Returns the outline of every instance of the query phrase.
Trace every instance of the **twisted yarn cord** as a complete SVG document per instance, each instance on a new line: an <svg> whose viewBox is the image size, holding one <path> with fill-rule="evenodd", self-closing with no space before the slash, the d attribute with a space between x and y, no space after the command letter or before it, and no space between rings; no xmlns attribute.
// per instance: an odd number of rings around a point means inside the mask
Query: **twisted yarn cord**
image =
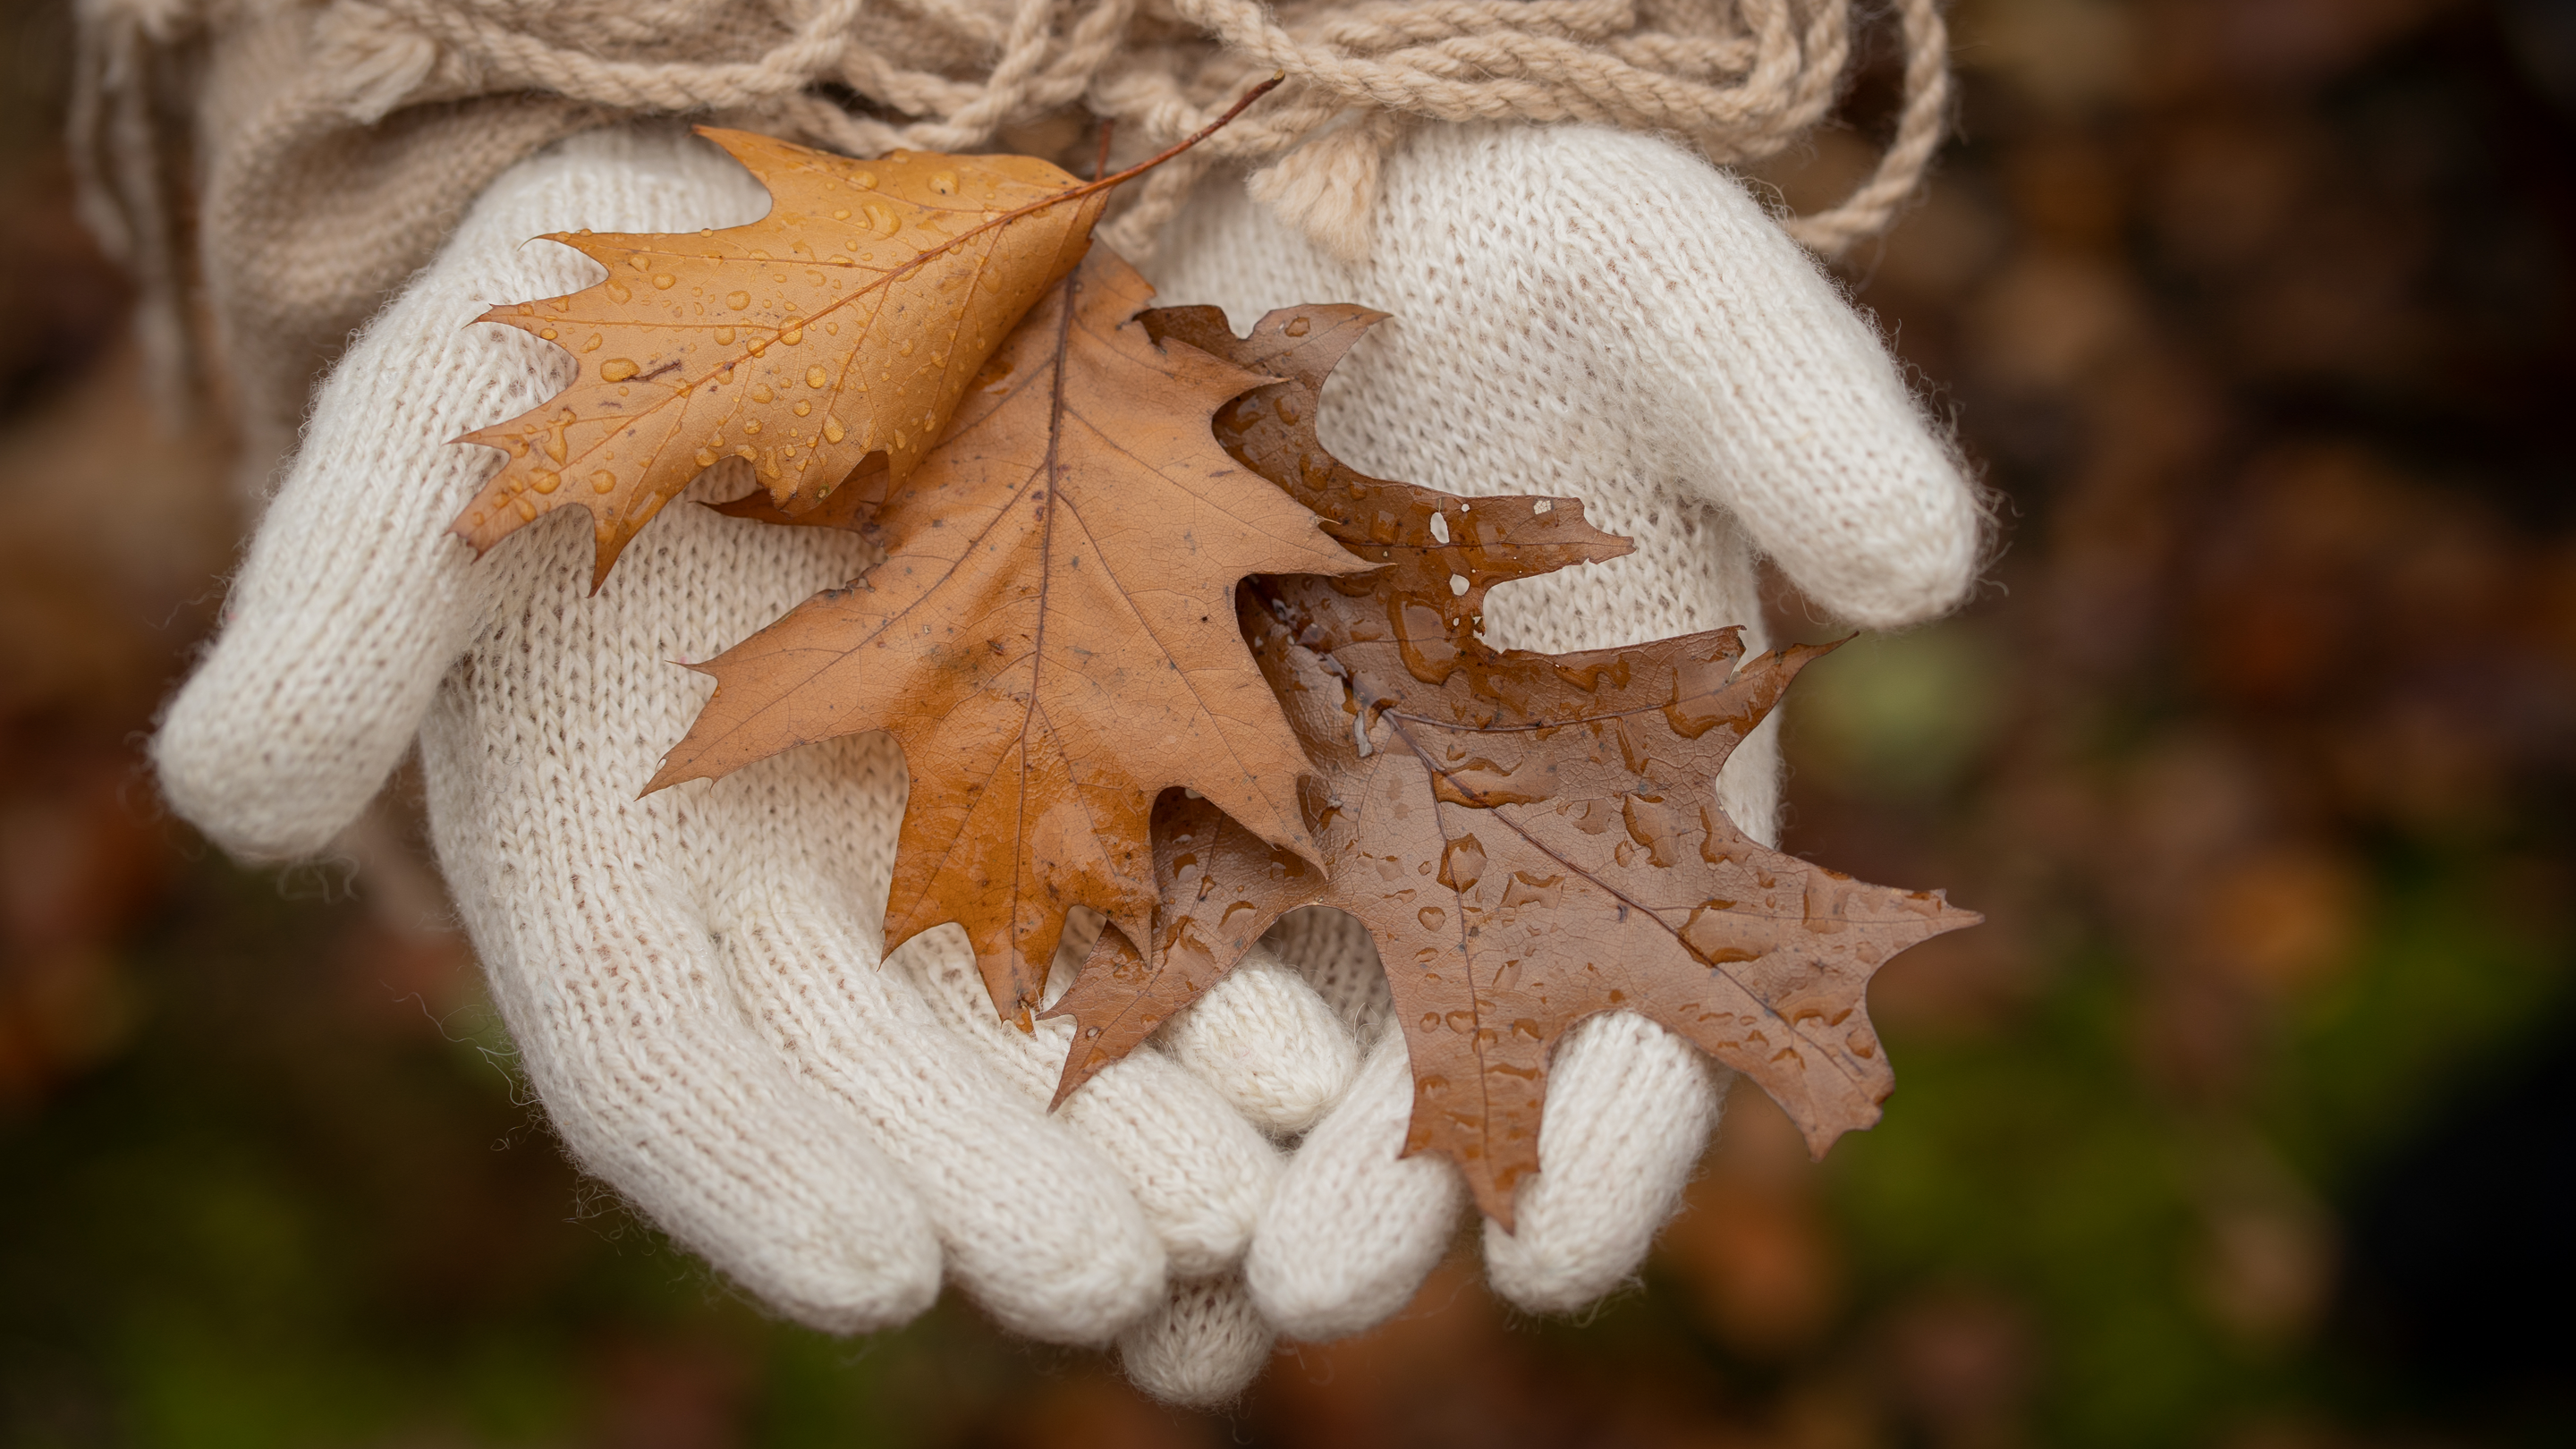
<svg viewBox="0 0 2576 1449"><path fill-rule="evenodd" d="M480 11L429 0L378 0L383 10L453 51L472 58L493 88L548 90L607 106L664 111L735 108L805 89L839 60L866 0L824 0L786 42L751 62L686 63L625 61L602 58L573 47L553 44Z"/></svg>
<svg viewBox="0 0 2576 1449"><path fill-rule="evenodd" d="M528 21L548 6L450 0L376 0L367 10L430 41L481 88L537 90L628 111L772 111L833 144L858 149L959 149L984 143L1005 127L1083 100L1142 145L1158 146L1198 128L1253 74L1282 70L1295 84L1272 108L1273 124L1236 126L1216 140L1210 156L1274 161L1330 127L1342 158L1362 139L1392 143L1402 124L1333 125L1350 119L1575 121L1683 133L1721 162L1753 161L1780 151L1829 113L1850 54L1850 0L1735 0L1697 15L1702 31L1642 30L1637 0L1370 0L1355 6L1304 5L1281 17L1257 0L1162 0L1141 17L1135 0L918 0L903 8L919 21L992 53L980 77L907 68L892 62L882 17L856 0L789 0L786 38L750 60L618 59L542 35ZM1938 142L1948 93L1946 37L1934 0L1897 0L1907 50L1906 99L1895 141L1868 182L1833 211L1796 221L1792 234L1829 255L1882 228L1918 183ZM641 41L656 25L713 34L728 8L699 0L623 17L611 33ZM1158 222L1206 159L1147 188L1130 211ZM834 79L901 120L847 113L811 93ZM1139 46L1140 29L1180 33L1181 43Z"/></svg>
<svg viewBox="0 0 2576 1449"><path fill-rule="evenodd" d="M1712 87L1626 65L1595 47L1524 29L1504 28L1454 35L1381 57L1353 56L1322 44L1307 44L1270 19L1258 0L1175 0L1178 13L1209 31L1236 53L1356 103L1446 120L1581 120L1687 129L1749 118L1783 104L1784 72L1796 65L1785 0L1746 0L1759 19L1760 44L1755 72L1741 89ZM1490 81L1464 78L1478 70L1497 73Z"/></svg>
<svg viewBox="0 0 2576 1449"><path fill-rule="evenodd" d="M1831 0L1811 5L1799 30L1787 0L1741 0L1731 17L1750 28L1710 37L1649 33L1592 45L1564 38L1635 23L1634 5L1605 0L1523 7L1525 18L1485 4L1376 5L1327 17L1310 42L1277 22L1254 0L1172 0L1177 14L1219 37L1232 64L1202 66L1188 107L1171 72L1094 89L1092 106L1157 134L1185 133L1213 108L1212 85L1234 85L1258 66L1276 67L1299 83L1272 112L1270 126L1238 126L1214 139L1196 165L1148 181L1112 241L1134 247L1177 208L1197 170L1216 155L1261 156L1290 151L1347 110L1436 119L1576 120L1685 133L1720 162L1751 161L1779 152L1825 116L1849 56L1849 6ZM1829 256L1882 229L1918 185L1937 145L1947 101L1947 40L1933 0L1900 0L1908 57L1906 102L1895 143L1861 191L1827 214L1798 220L1792 234ZM1340 127L1337 143L1306 147L1320 176L1256 174L1254 190L1346 258L1364 254L1375 160L1354 154L1362 143L1391 144L1399 126ZM1325 31L1357 43L1348 52L1322 42ZM1299 90L1322 91L1341 104L1317 106ZM1745 77L1732 87L1698 79L1731 73ZM1404 42L1445 28L1451 33L1421 45ZM1391 43L1400 48L1377 55L1350 53Z"/></svg>
<svg viewBox="0 0 2576 1449"><path fill-rule="evenodd" d="M1408 43L1441 39L1448 36L1514 30L1586 41L1606 40L1637 23L1631 0L1505 0L1427 0L1413 5L1396 0L1375 0L1324 17L1314 35L1324 44L1359 53L1376 53Z"/></svg>
<svg viewBox="0 0 2576 1449"><path fill-rule="evenodd" d="M1898 0L1907 58L1903 106L1894 140L1882 156L1871 177L1841 204L1826 212L1793 220L1786 229L1803 245L1828 256L1839 256L1855 244L1885 230L1901 206L1915 193L1942 138L1950 99L1947 29L1934 0Z"/></svg>

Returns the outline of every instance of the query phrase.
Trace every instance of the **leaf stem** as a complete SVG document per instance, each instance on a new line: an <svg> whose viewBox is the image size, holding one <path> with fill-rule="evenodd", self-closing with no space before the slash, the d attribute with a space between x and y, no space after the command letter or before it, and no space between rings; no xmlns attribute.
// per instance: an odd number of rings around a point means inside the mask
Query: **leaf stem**
<svg viewBox="0 0 2576 1449"><path fill-rule="evenodd" d="M1198 131L1144 161L1109 176L1101 177L993 217L893 268L877 282L833 303L834 308L918 271L936 258L952 253L975 238L1037 212L1104 192L1159 166L1190 149L1237 118L1248 107L1282 83L1286 72L1279 71L1246 92L1223 113ZM1104 128L1104 162L1105 167L1106 132Z"/></svg>
<svg viewBox="0 0 2576 1449"><path fill-rule="evenodd" d="M1251 105L1284 82L1286 73L1278 71L1242 95L1222 114L1194 133L1146 160L1107 177L1098 179L1039 204L1051 204L1088 195L1117 186L1186 152L1229 124Z"/></svg>

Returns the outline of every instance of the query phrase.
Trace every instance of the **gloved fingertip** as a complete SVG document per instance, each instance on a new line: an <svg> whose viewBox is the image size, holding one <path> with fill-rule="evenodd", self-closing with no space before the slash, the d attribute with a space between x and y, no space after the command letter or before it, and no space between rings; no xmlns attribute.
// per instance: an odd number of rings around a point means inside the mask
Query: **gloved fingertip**
<svg viewBox="0 0 2576 1449"><path fill-rule="evenodd" d="M223 709L220 702L192 686L175 701L147 750L161 793L172 809L237 861L248 866L280 864L319 855L364 808L375 781L357 790L335 787L336 779L285 778L249 731L250 719Z"/></svg>
<svg viewBox="0 0 2576 1449"><path fill-rule="evenodd" d="M1176 1282L1165 1304L1119 1337L1120 1360L1131 1382L1151 1397L1174 1406L1202 1409L1223 1407L1237 1399L1257 1378L1272 1356L1277 1335L1254 1305L1238 1274Z"/></svg>
<svg viewBox="0 0 2576 1449"><path fill-rule="evenodd" d="M1147 1049L1109 1067L1066 1103L1059 1114L1120 1172L1164 1250L1170 1272L1185 1278L1217 1274L1241 1259L1282 1169L1278 1150L1217 1093L1156 1050Z"/></svg>
<svg viewBox="0 0 2576 1449"><path fill-rule="evenodd" d="M1322 1118L1347 1091L1360 1065L1357 1041L1310 985L1260 944L1167 1032L1166 1051L1243 1115L1269 1132L1300 1133Z"/></svg>
<svg viewBox="0 0 2576 1449"><path fill-rule="evenodd" d="M1345 1100L1311 1133L1292 1161L1262 1220L1245 1261L1245 1283L1262 1315L1292 1339L1326 1342L1366 1330L1403 1309L1444 1253L1465 1194L1462 1176L1446 1159L1401 1155L1413 1097L1402 1038L1391 1031L1371 1054Z"/></svg>
<svg viewBox="0 0 2576 1449"><path fill-rule="evenodd" d="M1560 1045L1550 1078L1540 1145L1540 1171L1518 1187L1513 1232L1488 1219L1482 1231L1489 1281L1501 1297L1527 1311L1542 1315L1580 1312L1633 1278L1663 1224L1672 1216L1719 1113L1718 1083L1697 1049L1671 1032L1628 1013L1612 1013L1583 1022Z"/></svg>
<svg viewBox="0 0 2576 1449"><path fill-rule="evenodd" d="M1818 603L1844 622L1872 629L1896 629L1945 616L1967 601L1985 564L1985 545L1993 531L1981 493L1966 470L1923 437L1893 451L1883 476L1887 496L1869 511L1866 526L1854 526L1842 552L1814 559L1802 558L1792 574Z"/></svg>
<svg viewBox="0 0 2576 1449"><path fill-rule="evenodd" d="M1624 1254L1579 1253L1567 1254L1549 1251L1555 1245L1533 1246L1489 1218L1483 1221L1483 1245L1489 1282L1498 1295L1521 1310L1541 1317L1579 1314L1636 1277L1640 1259Z"/></svg>
<svg viewBox="0 0 2576 1449"><path fill-rule="evenodd" d="M924 1231L918 1244L878 1241L865 1250L811 1255L762 1284L737 1267L758 1294L791 1320L825 1332L846 1335L870 1333L906 1324L927 1310L936 1299L942 1281L937 1243ZM899 1238L871 1224L870 1237Z"/></svg>
<svg viewBox="0 0 2576 1449"><path fill-rule="evenodd" d="M1101 1233L1058 1234L1050 1241L1019 1245L998 1241L985 1225L946 1223L948 1230L979 1233L978 1270L964 1276L971 1295L1007 1330L1038 1341L1081 1347L1104 1347L1156 1309L1167 1288L1167 1257L1132 1205L1118 1223L1104 1224Z"/></svg>

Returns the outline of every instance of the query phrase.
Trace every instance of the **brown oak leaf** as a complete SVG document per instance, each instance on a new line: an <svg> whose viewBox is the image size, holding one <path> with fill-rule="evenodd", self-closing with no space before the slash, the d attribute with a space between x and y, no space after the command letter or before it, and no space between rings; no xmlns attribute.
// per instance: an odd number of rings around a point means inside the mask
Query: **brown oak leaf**
<svg viewBox="0 0 2576 1449"><path fill-rule="evenodd" d="M905 478L943 432L971 380L1024 314L1081 260L1105 199L1100 190L1037 158L901 152L862 162L739 131L699 129L758 176L774 198L770 213L750 225L685 234L552 234L608 268L605 280L568 296L494 308L480 320L517 327L570 351L580 367L574 383L535 409L461 439L505 451L508 460L453 525L479 554L547 511L578 503L595 519L594 589L639 530L697 475L727 456L746 460L776 497L825 495L869 455L881 453L893 480Z"/></svg>
<svg viewBox="0 0 2576 1449"><path fill-rule="evenodd" d="M1167 796L1156 810L1156 867L1164 895L1150 935L1108 930L1055 1011L1077 1025L1058 1100L1198 996L1286 909L1319 902L1359 916L1380 947L1416 1085L1407 1152L1436 1151L1459 1162L1483 1212L1510 1226L1517 1183L1535 1168L1549 1057L1569 1027L1595 1013L1629 1009L1665 1025L1763 1085L1821 1153L1840 1133L1873 1123L1893 1080L1865 1013L1866 981L1897 950L1981 919L1941 898L1860 883L1751 841L1719 810L1712 783L1725 760L1820 649L1799 647L1745 661L1736 629L1568 656L1494 650L1479 637L1485 584L1615 553L1568 502L1526 498L1465 499L1368 479L1330 462L1312 437L1321 379L1351 338L1320 326L1334 308L1276 312L1233 349L1199 331L1204 346L1286 378L1234 405L1270 411L1224 437L1240 459L1296 496L1331 499L1337 533L1365 532L1362 550L1391 564L1369 578L1260 578L1240 592L1242 626L1321 777L1305 800L1328 874L1280 854L1203 801Z"/></svg>
<svg viewBox="0 0 2576 1449"><path fill-rule="evenodd" d="M948 433L906 478L853 484L882 494L864 520L886 558L847 587L822 594L702 667L719 688L647 789L718 775L803 742L885 728L901 741L912 779L886 915L887 949L945 921L964 924L997 1008L1027 1020L1072 905L1088 906L1144 936L1156 897L1148 834L1152 801L1167 787L1195 788L1271 845L1311 857L1317 850L1298 809L1297 780L1309 767L1234 618L1235 585L1254 572L1347 573L1368 567L1325 536L1314 516L1218 448L1208 420L1219 406L1265 380L1180 342L1157 344L1134 319L1151 292L1134 270L1101 247L1024 320L968 392Z"/></svg>

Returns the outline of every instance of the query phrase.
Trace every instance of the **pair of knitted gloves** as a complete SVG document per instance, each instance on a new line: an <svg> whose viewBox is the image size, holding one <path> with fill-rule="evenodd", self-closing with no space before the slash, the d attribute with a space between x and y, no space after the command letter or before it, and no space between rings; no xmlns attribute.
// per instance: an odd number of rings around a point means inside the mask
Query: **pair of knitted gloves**
<svg viewBox="0 0 2576 1449"><path fill-rule="evenodd" d="M1070 1024L1041 1022L1033 1037L996 1018L954 926L881 959L880 916L906 784L902 757L885 736L841 738L640 799L637 793L711 688L689 669L864 566L856 537L719 517L706 477L650 527L592 596L587 515L567 509L476 561L445 526L495 466L491 453L449 440L537 405L571 377L566 356L514 329L473 324L486 305L569 293L596 279L594 264L533 236L556 230L687 231L748 223L768 207L762 188L711 146L666 126L579 135L502 175L427 269L357 337L327 382L227 599L218 640L166 713L153 754L175 808L242 859L278 861L323 850L418 740L436 852L536 1092L575 1157L678 1239L789 1318L841 1333L905 1322L952 1280L1008 1328L1044 1341L1116 1345L1138 1384L1176 1402L1221 1401L1255 1376L1279 1334L1317 1340L1358 1332L1400 1309L1453 1239L1465 1193L1447 1162L1400 1156L1412 1092L1375 951L1347 916L1301 912L1159 1040L1047 1112ZM1981 523L1974 496L1868 326L1737 181L1659 140L1584 127L1426 127L1386 162L1372 261L1333 261L1224 182L1210 183L1168 232L1153 272L1162 304L1219 303L1240 329L1275 305L1351 300L1392 313L1346 360L1326 395L1325 441L1361 469L1454 492L1577 496L1634 554L1498 589L1488 619L1499 644L1583 650L1736 623L1762 645L1755 549L1841 619L1884 628L1947 610L1972 582ZM1484 1262L1498 1292L1533 1312L1580 1308L1631 1275L1677 1198L1716 1119L1723 1074L1658 1026L1611 1014L1573 1032L1553 1066L1539 1174L1520 1191L1516 1233L1485 1223ZM1776 822L1778 746L1767 728L1736 754L1718 788L1735 821L1767 840Z"/></svg>

